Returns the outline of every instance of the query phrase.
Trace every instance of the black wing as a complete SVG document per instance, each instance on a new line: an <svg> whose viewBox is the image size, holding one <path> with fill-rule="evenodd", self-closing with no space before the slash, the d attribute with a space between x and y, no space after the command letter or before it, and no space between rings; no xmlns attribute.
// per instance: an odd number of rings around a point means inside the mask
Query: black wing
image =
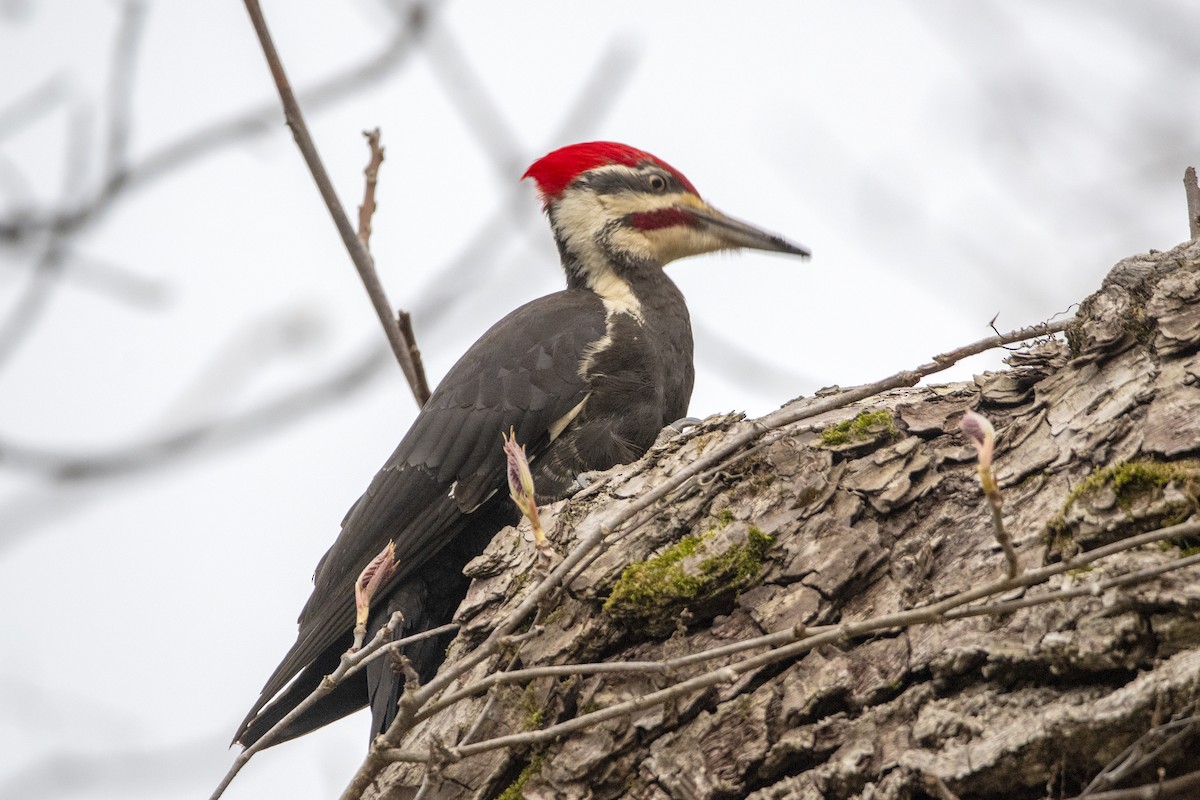
<svg viewBox="0 0 1200 800"><path fill-rule="evenodd" d="M535 300L501 319L466 352L443 379L391 457L343 520L341 533L317 566L313 591L300 616L297 641L273 673L234 739L239 739L264 706L302 670L354 626L353 584L363 568L391 540L395 540L398 571L376 597L381 597L443 548L460 521L496 491L506 491L506 470L501 437L512 427L533 459L549 445L551 427L585 400L588 389L579 368L588 348L606 334L606 314L601 300L592 292L568 290Z"/></svg>

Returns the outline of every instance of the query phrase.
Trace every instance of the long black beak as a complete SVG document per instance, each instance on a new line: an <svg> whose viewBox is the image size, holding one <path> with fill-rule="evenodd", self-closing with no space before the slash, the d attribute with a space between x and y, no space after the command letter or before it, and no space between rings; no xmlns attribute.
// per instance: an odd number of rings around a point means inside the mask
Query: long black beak
<svg viewBox="0 0 1200 800"><path fill-rule="evenodd" d="M770 233L750 224L728 216L710 207L700 209L689 206L686 211L707 227L712 234L725 241L731 247L738 247L785 253L807 258L811 256L810 250L804 246L793 243L776 234Z"/></svg>

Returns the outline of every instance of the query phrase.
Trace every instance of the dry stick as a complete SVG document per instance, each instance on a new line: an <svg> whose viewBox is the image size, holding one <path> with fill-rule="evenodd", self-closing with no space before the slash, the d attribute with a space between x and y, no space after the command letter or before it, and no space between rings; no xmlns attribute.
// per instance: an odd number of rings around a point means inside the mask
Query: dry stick
<svg viewBox="0 0 1200 800"><path fill-rule="evenodd" d="M381 133L379 127L369 131L362 131L370 150L370 158L364 170L365 181L363 202L359 207L358 238L369 251L369 242L372 231L372 219L377 207L375 197L378 180L378 171L385 157L385 150L380 144ZM415 384L410 383L410 387L418 403L423 408L431 394L420 351L417 346L410 313L404 310L398 310L396 320L402 338L407 344L407 352L412 365L416 380Z"/></svg>
<svg viewBox="0 0 1200 800"><path fill-rule="evenodd" d="M357 650L351 649L342 655L338 666L332 673L324 677L316 689L251 745L242 751L211 796L209 800L218 800L240 770L255 754L273 742L284 729L322 698L331 693L344 681L355 674L382 652L393 652L397 648L439 635L447 628L454 628L458 626L444 626L426 631L395 641L388 641L403 621L402 612L395 612L389 620L364 647Z"/></svg>
<svg viewBox="0 0 1200 800"><path fill-rule="evenodd" d="M370 159L364 170L365 181L363 202L359 207L359 218L358 237L364 247L369 249L369 241L372 230L371 223L376 207L375 196L378 180L378 172L385 156L384 149L380 145L381 130L377 127L370 131L363 131L363 135L367 140L370 152Z"/></svg>
<svg viewBox="0 0 1200 800"><path fill-rule="evenodd" d="M1190 800L1196 797L1196 792L1200 790L1200 770L1182 776L1152 784L1127 789L1113 790L1079 796L1071 800L1109 800Z"/></svg>
<svg viewBox="0 0 1200 800"><path fill-rule="evenodd" d="M107 104L110 112L104 150L103 181L107 183L121 180L126 170L135 71L145 24L146 8L143 0L129 0L123 4L121 21L113 51L113 65L107 90Z"/></svg>
<svg viewBox="0 0 1200 800"><path fill-rule="evenodd" d="M1189 220L1190 239L1195 240L1200 237L1200 183L1198 183L1197 174L1195 167L1190 166L1185 169L1184 182Z"/></svg>
<svg viewBox="0 0 1200 800"><path fill-rule="evenodd" d="M991 336L940 355L913 370L903 371L877 382L857 387L798 408L784 408L757 420L637 499L577 532L578 543L547 577L541 581L471 654L443 669L417 693L402 697L397 715L387 732L377 737L364 761L342 794L342 800L356 800L388 761L380 753L392 747L414 724L418 710L457 679L496 652L504 639L536 608L588 554L621 525L666 497L691 479L732 456L768 431L851 404L891 389L915 385L923 378L946 369L963 359L999 346L1058 333L1070 326L1072 319L1022 328L1005 335Z"/></svg>
<svg viewBox="0 0 1200 800"><path fill-rule="evenodd" d="M1117 756L1112 759L1092 780L1080 795L1085 797L1101 788L1121 781L1130 774L1136 772L1152 762L1165 748L1170 746L1179 737L1189 734L1200 721L1200 717L1193 714L1198 704L1194 702L1184 707L1167 723L1155 722L1152 716L1152 726ZM1162 739L1161 743L1147 754L1145 747L1156 739ZM1155 717L1160 711L1156 708Z"/></svg>
<svg viewBox="0 0 1200 800"><path fill-rule="evenodd" d="M992 524L994 535L1004 554L1006 561L1009 578L1013 577L1019 572L1019 562L1011 538L1004 525L1002 515L1002 507L998 499L987 497L988 503L991 512Z"/></svg>
<svg viewBox="0 0 1200 800"><path fill-rule="evenodd" d="M32 217L22 215L20 219L0 218L0 240L19 240L40 232L75 233L108 213L121 193L157 181L179 168L239 142L272 129L277 111L273 104L253 108L191 131L151 152L118 175L112 177L83 205L41 212ZM407 5L403 13L407 24L397 26L397 30L363 61L324 78L301 90L311 108L329 105L380 80L400 65L412 50L409 44L419 40L429 26L431 11L424 3ZM42 94L53 104L62 93L58 86L61 82L51 79L12 106L0 110L0 133L13 129L22 117L41 116L47 103Z"/></svg>
<svg viewBox="0 0 1200 800"><path fill-rule="evenodd" d="M372 257L354 230L339 200L310 135L296 99L270 35L258 0L244 0L280 96L286 121L309 169L368 294L394 353L416 398L418 382L409 347L394 319L382 285L375 270Z"/></svg>
<svg viewBox="0 0 1200 800"><path fill-rule="evenodd" d="M101 166L101 180L104 185L118 184L123 171L129 135L134 74L145 28L145 8L141 0L131 0L123 5L117 35L113 44L107 92L107 128L104 135L104 162ZM0 322L0 365L6 363L34 333L63 277L67 253L66 237L59 231L50 229L41 253L33 262L27 286L9 317ZM74 195L81 193L83 176L90 174L88 155L91 149L82 138L86 126L71 126L74 135L68 138L62 205L70 203ZM16 227L19 232L21 214L16 214Z"/></svg>
<svg viewBox="0 0 1200 800"><path fill-rule="evenodd" d="M418 401L423 407L431 395L431 391L428 383L421 353L416 343L411 314L404 310L397 310L397 322L406 340L409 344L409 354L414 366L418 382L414 391Z"/></svg>
<svg viewBox="0 0 1200 800"><path fill-rule="evenodd" d="M418 722L430 717L465 698L482 692L494 685L516 683L537 678L616 673L651 674L670 674L683 667L761 647L770 647L798 640L810 632L832 629L834 625L808 629L803 624L789 628L680 657L660 661L604 662L533 667L507 672L493 673L446 696L417 714Z"/></svg>

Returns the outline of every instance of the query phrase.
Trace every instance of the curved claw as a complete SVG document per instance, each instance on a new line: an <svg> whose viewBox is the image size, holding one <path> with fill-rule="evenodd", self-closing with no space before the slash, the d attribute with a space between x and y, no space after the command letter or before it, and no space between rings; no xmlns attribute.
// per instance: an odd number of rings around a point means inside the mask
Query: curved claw
<svg viewBox="0 0 1200 800"><path fill-rule="evenodd" d="M578 486L579 490L587 489L592 485L597 475L600 474L600 471L579 472L575 477L575 481Z"/></svg>

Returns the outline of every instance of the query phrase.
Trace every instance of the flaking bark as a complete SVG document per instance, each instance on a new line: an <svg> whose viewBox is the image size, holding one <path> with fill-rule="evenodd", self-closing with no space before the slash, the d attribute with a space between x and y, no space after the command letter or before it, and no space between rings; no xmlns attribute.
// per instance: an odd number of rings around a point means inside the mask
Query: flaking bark
<svg viewBox="0 0 1200 800"><path fill-rule="evenodd" d="M1196 515L1200 483L1200 338L1200 241L1124 260L1084 304L1066 340L1045 340L1012 355L1009 369L964 383L899 390L796 426L679 493L647 524L613 539L538 617L544 631L521 644L520 666L609 661L661 661L782 629L864 619L929 603L1001 577L1006 568L976 476L974 451L957 430L967 408L988 416L998 432L994 471L1004 496L1004 521L1024 570ZM818 798L900 800L954 795L987 800L1076 796L1137 737L1200 704L1200 566L1190 566L1133 586L1013 611L904 628L831 646L742 675L732 682L544 743L493 751L434 766L425 798ZM471 741L540 728L653 691L734 660L729 657L673 674L613 674L544 679L492 689L493 705ZM665 433L643 461L613 470L598 486L543 510L543 523L560 553L570 546L575 525L651 488L723 437L754 424L726 414L681 434ZM457 615L463 626L447 661L470 650L527 589L538 560L527 526L503 531L469 569L475 580ZM1171 561L1200 542L1178 541L1123 552L1025 593L1053 590ZM453 745L476 723L488 697L480 694L419 724L401 746L426 753L434 741ZM1118 785L1147 784L1200 769L1200 733L1186 733ZM411 797L427 773L427 764L395 763L363 797ZM664 592L631 585L630 565L647 564ZM510 663L510 653L479 665L459 686Z"/></svg>

